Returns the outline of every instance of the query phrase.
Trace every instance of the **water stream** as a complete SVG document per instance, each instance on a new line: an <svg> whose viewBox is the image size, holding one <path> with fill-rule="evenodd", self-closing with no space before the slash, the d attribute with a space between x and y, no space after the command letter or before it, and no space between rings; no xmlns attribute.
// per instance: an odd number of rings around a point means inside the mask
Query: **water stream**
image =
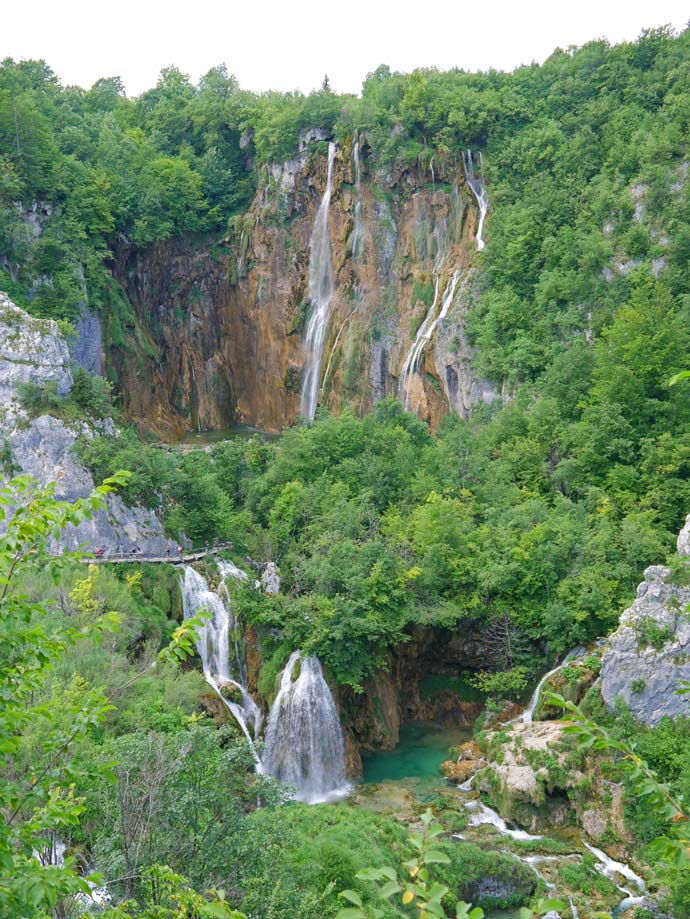
<svg viewBox="0 0 690 919"><path fill-rule="evenodd" d="M334 287L328 222L332 184L333 166L336 148L334 143L330 142L328 148L328 168L326 188L314 222L310 242L309 287L309 299L312 306L305 339L305 361L302 386L300 411L303 416L311 422L314 418L318 397L320 373Z"/></svg>
<svg viewBox="0 0 690 919"><path fill-rule="evenodd" d="M446 316L455 299L456 290L461 273L460 269L456 269L444 288L440 308L437 312L439 297L439 274L436 270L434 297L432 304L418 331L405 359L400 376L401 395L406 410L410 411L411 382L418 370L424 348L431 339L438 325Z"/></svg>
<svg viewBox="0 0 690 919"><path fill-rule="evenodd" d="M211 590L203 577L192 566L184 566L184 575L181 584L184 618L188 619L203 611L209 614L199 632L197 647L206 680L236 719L247 739L251 752L258 766L260 762L254 743L261 727L261 711L246 688L246 667L243 647L238 635L239 630L238 623L233 614L231 600L224 582L226 577L245 580L247 575L230 562L218 562L221 578L221 585L218 593ZM223 689L236 689L241 696L242 702L232 701L223 694Z"/></svg>
<svg viewBox="0 0 690 919"><path fill-rule="evenodd" d="M485 244L483 237L483 227L489 204L487 193L482 174L476 175L472 151L469 148L463 155L463 159L466 181L474 196L478 206L480 214L476 235L477 250L484 250ZM479 167L481 171L483 165L481 151L478 155Z"/></svg>
<svg viewBox="0 0 690 919"><path fill-rule="evenodd" d="M351 787L346 780L344 743L339 714L317 657L303 656L296 650L290 657L281 677L280 688L269 715L266 731L263 770L278 780L296 788L296 800L312 803L331 801L349 794Z"/></svg>
<svg viewBox="0 0 690 919"><path fill-rule="evenodd" d="M359 260L363 252L364 238L364 223L362 213L361 174L360 152L359 139L356 134L353 143L353 166L355 190L354 221L354 225L350 240L349 248L353 259Z"/></svg>

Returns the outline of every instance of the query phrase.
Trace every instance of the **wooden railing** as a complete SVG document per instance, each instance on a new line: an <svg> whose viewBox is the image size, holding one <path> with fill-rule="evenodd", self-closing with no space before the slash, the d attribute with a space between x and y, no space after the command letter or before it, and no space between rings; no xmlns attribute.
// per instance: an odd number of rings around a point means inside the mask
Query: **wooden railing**
<svg viewBox="0 0 690 919"><path fill-rule="evenodd" d="M99 555L94 553L89 557L83 558L82 562L90 564L115 563L127 562L132 563L150 563L183 564L201 560L208 556L217 554L224 550L232 550L232 543L223 543L190 553L180 553L175 549L163 555L153 555L136 552L109 552Z"/></svg>

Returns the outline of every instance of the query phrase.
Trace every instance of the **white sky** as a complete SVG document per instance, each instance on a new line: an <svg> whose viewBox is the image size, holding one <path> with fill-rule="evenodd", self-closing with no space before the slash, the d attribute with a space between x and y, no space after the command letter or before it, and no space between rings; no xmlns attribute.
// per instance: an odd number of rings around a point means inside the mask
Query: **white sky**
<svg viewBox="0 0 690 919"><path fill-rule="evenodd" d="M64 83L89 87L98 77L122 76L129 96L154 86L161 68L174 64L196 81L212 67L224 62L245 89L309 90L319 86L326 72L335 92L358 92L366 74L384 62L396 70L409 71L417 67L510 70L521 64L544 60L555 48L581 44L593 38L606 37L612 42L636 38L642 28L668 24L682 30L690 17L690 7L681 0L549 0L437 0L432 2L401 0L263 0L110 0L4 0L0 14L0 58L44 58Z"/></svg>

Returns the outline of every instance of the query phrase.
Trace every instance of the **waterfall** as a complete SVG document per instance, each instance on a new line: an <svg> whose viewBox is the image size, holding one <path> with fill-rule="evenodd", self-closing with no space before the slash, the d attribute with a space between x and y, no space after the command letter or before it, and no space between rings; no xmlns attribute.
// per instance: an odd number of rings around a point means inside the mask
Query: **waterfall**
<svg viewBox="0 0 690 919"><path fill-rule="evenodd" d="M426 344L430 341L437 326L446 316L454 300L457 286L460 276L460 269L456 269L446 286L441 301L441 307L437 314L437 309L439 298L439 272L436 270L434 297L430 308L417 333L405 359L400 376L400 394L406 410L410 410L410 388L412 379L418 369L422 354Z"/></svg>
<svg viewBox="0 0 690 919"><path fill-rule="evenodd" d="M261 726L261 712L246 688L246 668L244 650L238 637L238 623L232 613L230 597L224 582L226 575L245 581L247 575L231 563L218 562L222 582L218 594L212 591L203 577L190 566L184 566L184 576L181 583L184 617L188 619L203 611L209 614L198 634L197 649L201 659L205 678L233 715L244 733L255 761L259 763L252 736L249 730L250 724L256 739ZM241 694L242 703L226 699L222 692L223 688L234 688ZM231 633L233 638L232 663L231 669L230 641Z"/></svg>
<svg viewBox="0 0 690 919"><path fill-rule="evenodd" d="M357 260L361 257L362 253L364 238L364 227L362 215L361 174L359 138L355 134L353 145L353 166L355 190L356 194L354 210L354 225L349 244L349 248L353 259Z"/></svg>
<svg viewBox="0 0 690 919"><path fill-rule="evenodd" d="M333 277L328 222L332 183L333 164L335 155L335 144L330 142L328 148L328 168L326 188L315 219L310 240L309 297L312 309L307 328L305 343L305 360L300 409L302 415L311 422L314 417L317 403L320 373L333 289Z"/></svg>
<svg viewBox="0 0 690 919"><path fill-rule="evenodd" d="M435 176L433 164L434 158L433 154L430 159L430 163L429 163L432 179L432 191L435 191Z"/></svg>
<svg viewBox="0 0 690 919"><path fill-rule="evenodd" d="M266 732L263 764L265 771L281 782L294 786L297 800L309 803L317 803L343 796L351 790L345 779L344 743L339 716L330 690L323 676L320 662L313 656L303 657L297 650L291 655L281 676L279 692L270 711Z"/></svg>
<svg viewBox="0 0 690 919"><path fill-rule="evenodd" d="M481 251L486 246L483 237L483 227L488 207L488 197L482 175L476 176L472 152L469 148L463 155L463 161L466 181L470 188L476 200L480 213L480 217L476 235L477 249ZM483 164L481 152L478 154L480 170Z"/></svg>
<svg viewBox="0 0 690 919"><path fill-rule="evenodd" d="M564 667L574 658L585 652L585 648L579 647L568 653L560 663L542 677L534 691L527 706L521 715L507 723L511 724L518 720L526 724L532 723L534 712L538 704L542 688L550 678L558 672Z"/></svg>

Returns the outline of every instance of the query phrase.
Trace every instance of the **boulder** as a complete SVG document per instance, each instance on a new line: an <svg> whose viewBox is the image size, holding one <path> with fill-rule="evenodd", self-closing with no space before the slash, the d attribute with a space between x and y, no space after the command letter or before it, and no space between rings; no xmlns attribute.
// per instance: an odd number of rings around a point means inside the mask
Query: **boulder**
<svg viewBox="0 0 690 919"><path fill-rule="evenodd" d="M279 572L277 566L272 562L268 562L261 575L261 585L264 593L271 595L275 595L279 594L281 581Z"/></svg>

